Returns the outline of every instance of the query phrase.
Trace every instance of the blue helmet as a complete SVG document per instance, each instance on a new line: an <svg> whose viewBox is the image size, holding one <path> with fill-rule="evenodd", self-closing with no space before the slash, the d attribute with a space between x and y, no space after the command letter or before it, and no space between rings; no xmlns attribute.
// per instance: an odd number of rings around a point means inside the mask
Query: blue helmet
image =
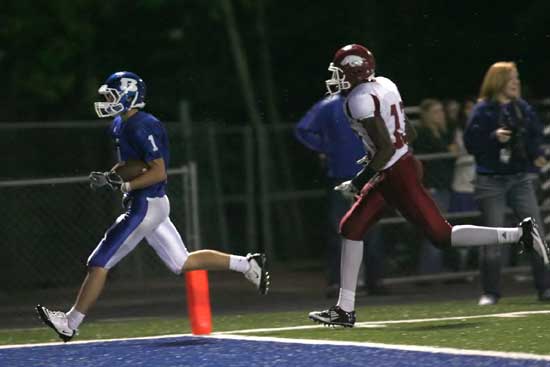
<svg viewBox="0 0 550 367"><path fill-rule="evenodd" d="M98 93L104 97L105 101L94 103L95 111L100 118L114 116L123 113L133 108L143 108L145 104L146 87L144 82L139 76L134 73L125 71L121 71L113 74L108 77L103 85L100 86Z"/></svg>

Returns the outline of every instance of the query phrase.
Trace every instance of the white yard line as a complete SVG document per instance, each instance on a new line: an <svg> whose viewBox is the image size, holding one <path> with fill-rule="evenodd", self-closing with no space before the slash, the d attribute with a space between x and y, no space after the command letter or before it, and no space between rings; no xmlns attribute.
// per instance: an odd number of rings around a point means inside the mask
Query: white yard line
<svg viewBox="0 0 550 367"><path fill-rule="evenodd" d="M151 336L143 337L121 338L103 339L99 339L76 341L72 341L67 343L61 342L51 342L28 344L1 345L0 344L0 349L25 348L33 347L54 346L59 345L63 346L67 346L85 344L93 343L112 342L134 340L164 339L173 338L183 337L188 336L193 336L193 334L168 334L170 335Z"/></svg>
<svg viewBox="0 0 550 367"><path fill-rule="evenodd" d="M550 314L550 310L543 310L539 311L524 311L504 313L468 316L443 317L439 318L410 319L396 320L361 322L355 324L355 327L360 327L371 328L377 326L382 326L389 324L414 323L431 322L443 321L462 320L474 319L478 318L521 317L534 314ZM308 325L289 327L265 328L238 330L226 331L213 333L213 335L218 335L250 333L259 333L285 331L303 330L321 328L323 328L327 326L316 324Z"/></svg>
<svg viewBox="0 0 550 367"><path fill-rule="evenodd" d="M209 338L220 339L241 340L286 343L304 344L311 345L319 345L352 346L386 349L408 351L462 355L481 356L518 359L543 360L550 361L550 355L541 355L526 353L506 352L502 352L478 350L470 350L453 348L421 346L415 345L408 345L388 344L364 342L340 341L305 339L295 339L271 337L248 336L238 335L224 335L215 334L205 337Z"/></svg>
<svg viewBox="0 0 550 367"><path fill-rule="evenodd" d="M414 319L396 320L382 321L364 322L355 324L360 327L364 326L373 325L389 324L410 323L432 322L441 321L463 320L481 318L488 318L493 317L497 318L520 317L537 314L550 314L550 310L542 310L538 311L523 311L513 312L494 314L478 315L470 316L460 316L450 317L436 318Z"/></svg>
<svg viewBox="0 0 550 367"><path fill-rule="evenodd" d="M323 325L304 325L302 326L271 328L263 328L217 332L207 336L201 336L206 338L260 341L270 341L287 343L342 345L355 346L423 352L498 357L520 359L529 359L550 360L550 355L540 355L525 353L516 353L470 350L410 345L400 345L376 343L321 340L297 339L266 337L237 335L244 333L259 333L323 328ZM376 321L356 323L356 327L383 327L388 324L434 322L441 321L464 320L480 318L520 317L537 314L550 314L550 310L542 310L540 311L524 311L481 315L415 319ZM179 338L177 337L194 336L190 334L171 334L167 335L129 338L100 339L77 341L66 343L60 342L8 345L0 346L0 350L5 349L50 346L62 345L67 346L95 343L104 343L122 341Z"/></svg>

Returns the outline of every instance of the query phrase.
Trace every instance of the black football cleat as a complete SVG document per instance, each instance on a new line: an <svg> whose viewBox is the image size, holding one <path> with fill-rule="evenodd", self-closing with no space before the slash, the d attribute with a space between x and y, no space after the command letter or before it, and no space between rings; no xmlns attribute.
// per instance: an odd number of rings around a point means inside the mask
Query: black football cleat
<svg viewBox="0 0 550 367"><path fill-rule="evenodd" d="M343 310L338 306L331 306L328 310L320 311L314 311L309 313L309 319L314 321L320 323L330 326L339 326L348 327L352 328L356 321L355 311L347 312Z"/></svg>
<svg viewBox="0 0 550 367"><path fill-rule="evenodd" d="M537 224L533 218L529 217L523 220L519 225L522 229L522 234L519 242L522 246L525 251L534 251L542 260L545 266L549 268L550 260L550 250L547 243L541 235Z"/></svg>
<svg viewBox="0 0 550 367"><path fill-rule="evenodd" d="M270 275L267 269L267 262L266 255L258 253L253 254L249 253L246 257L250 265L250 267L248 271L244 273L246 279L247 279L255 285L258 290L260 294L264 295L268 293L270 285Z"/></svg>

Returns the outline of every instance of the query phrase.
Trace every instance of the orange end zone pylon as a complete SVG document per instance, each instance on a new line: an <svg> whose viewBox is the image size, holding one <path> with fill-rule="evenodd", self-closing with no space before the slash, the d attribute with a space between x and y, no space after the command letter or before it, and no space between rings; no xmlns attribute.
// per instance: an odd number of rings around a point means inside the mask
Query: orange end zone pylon
<svg viewBox="0 0 550 367"><path fill-rule="evenodd" d="M192 333L196 335L211 334L212 328L211 311L208 280L208 275L206 270L194 270L185 273L186 283L186 290L189 316L190 318Z"/></svg>

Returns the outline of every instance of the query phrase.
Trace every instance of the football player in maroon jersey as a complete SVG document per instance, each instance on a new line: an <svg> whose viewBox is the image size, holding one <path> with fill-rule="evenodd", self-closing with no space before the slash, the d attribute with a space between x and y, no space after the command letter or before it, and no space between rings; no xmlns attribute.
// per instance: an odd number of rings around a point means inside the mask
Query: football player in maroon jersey
<svg viewBox="0 0 550 367"><path fill-rule="evenodd" d="M340 232L344 239L341 251L341 282L338 303L327 310L310 312L309 318L319 323L352 327L355 322L355 293L358 274L363 254L363 237L370 226L377 221L388 206L396 209L409 221L421 228L434 245L441 249L454 247L517 244L526 250L535 252L548 265L550 252L533 219L525 218L517 227L499 228L464 225L451 226L441 214L437 206L421 183L422 166L409 150L409 143L415 138L416 132L406 119L403 102L397 86L388 78L375 76L375 60L373 54L362 45L352 44L339 49L328 69L333 74L326 84L329 93L342 93L346 95L344 107L352 128L361 138L365 146L366 156L361 160L365 166L356 177L335 187L337 191L356 193L359 198L340 222Z"/></svg>

